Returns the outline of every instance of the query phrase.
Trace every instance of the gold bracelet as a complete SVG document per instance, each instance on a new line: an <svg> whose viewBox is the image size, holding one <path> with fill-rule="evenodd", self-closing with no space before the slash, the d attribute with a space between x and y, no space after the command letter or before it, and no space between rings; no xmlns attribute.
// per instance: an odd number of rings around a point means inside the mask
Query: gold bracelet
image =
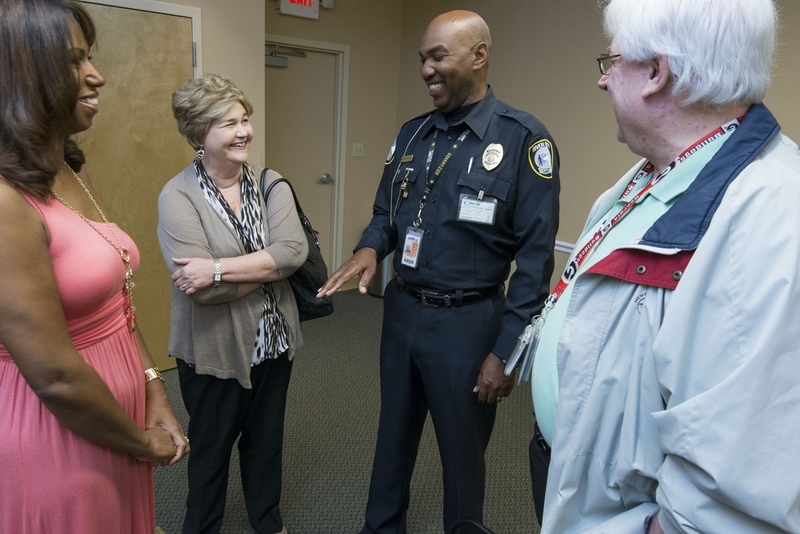
<svg viewBox="0 0 800 534"><path fill-rule="evenodd" d="M145 378L145 385L153 380L158 379L164 381L163 377L158 367L152 367L144 370Z"/></svg>

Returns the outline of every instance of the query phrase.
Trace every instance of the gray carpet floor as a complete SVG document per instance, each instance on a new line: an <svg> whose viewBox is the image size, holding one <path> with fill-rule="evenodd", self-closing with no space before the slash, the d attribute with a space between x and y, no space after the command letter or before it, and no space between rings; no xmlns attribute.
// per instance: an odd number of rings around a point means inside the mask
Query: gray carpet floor
<svg viewBox="0 0 800 534"><path fill-rule="evenodd" d="M339 292L334 298L334 315L302 324L305 344L296 355L288 397L284 452L284 473L281 512L290 534L356 534L362 526L366 502L380 406L379 397L378 360L382 299L352 291ZM487 480L484 522L495 534L535 534L539 532L532 504L528 463L528 448L533 422L529 383L516 388L499 407L496 425L487 455ZM441 468L432 425L429 420L424 433L413 478L408 523L409 534L441 534L442 493ZM185 509L186 485L186 462L175 467L157 468L155 476L157 525L167 534L180 533ZM229 534L251 534L241 490L238 457L234 446L224 522L222 532ZM172 406L185 426L188 420L180 395L176 369L164 372Z"/></svg>

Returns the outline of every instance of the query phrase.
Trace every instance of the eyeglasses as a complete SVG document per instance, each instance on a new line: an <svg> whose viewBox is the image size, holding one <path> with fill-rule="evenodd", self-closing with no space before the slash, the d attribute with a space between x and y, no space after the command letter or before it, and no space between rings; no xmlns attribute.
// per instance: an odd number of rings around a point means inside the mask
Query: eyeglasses
<svg viewBox="0 0 800 534"><path fill-rule="evenodd" d="M602 75L606 75L620 57L622 57L622 54L617 54L613 55L604 53L599 55L596 59L598 63L599 69Z"/></svg>

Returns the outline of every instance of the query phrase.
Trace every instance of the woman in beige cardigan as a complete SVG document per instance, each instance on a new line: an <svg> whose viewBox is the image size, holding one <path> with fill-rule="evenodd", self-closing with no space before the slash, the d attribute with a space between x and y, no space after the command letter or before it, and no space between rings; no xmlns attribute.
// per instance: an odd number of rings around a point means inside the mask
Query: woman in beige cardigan
<svg viewBox="0 0 800 534"><path fill-rule="evenodd" d="M228 78L210 74L188 81L173 94L172 104L179 131L197 152L193 163L168 182L159 196L158 240L174 283L171 314L170 355L177 359L182 394L190 419L188 433L193 453L188 466L189 490L183 532L217 532L222 524L231 449L237 437L245 501L252 527L261 534L286 533L279 510L284 416L293 353L302 343L296 302L287 279L307 258L308 247L288 185L277 184L266 205L258 187L260 171L246 163L254 131L249 121L253 105ZM267 184L280 175L267 171Z"/></svg>

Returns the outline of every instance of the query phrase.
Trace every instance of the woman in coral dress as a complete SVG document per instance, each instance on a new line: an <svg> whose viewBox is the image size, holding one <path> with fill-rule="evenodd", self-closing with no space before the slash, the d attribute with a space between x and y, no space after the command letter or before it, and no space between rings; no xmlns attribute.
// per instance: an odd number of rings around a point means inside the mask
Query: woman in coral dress
<svg viewBox="0 0 800 534"><path fill-rule="evenodd" d="M82 171L83 155L67 137L90 127L98 108L97 91L105 82L92 65L88 53L95 36L93 23L79 3L65 0L4 0L0 7L0 40L4 48L0 68L3 97L0 104L0 388L0 532L151 533L155 531L153 465L172 465L189 452L188 442L169 405L165 387L136 327L132 277L139 262L139 253L129 236L105 217L108 212Z"/></svg>

